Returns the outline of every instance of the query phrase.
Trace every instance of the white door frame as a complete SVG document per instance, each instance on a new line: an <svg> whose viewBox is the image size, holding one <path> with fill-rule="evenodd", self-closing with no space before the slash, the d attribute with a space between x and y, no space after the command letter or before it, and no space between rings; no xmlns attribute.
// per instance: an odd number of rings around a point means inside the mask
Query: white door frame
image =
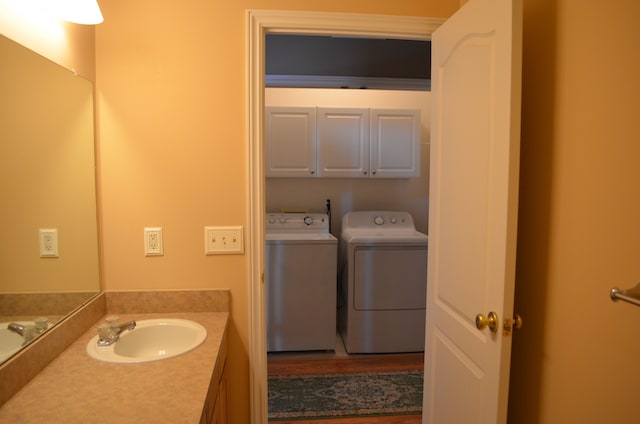
<svg viewBox="0 0 640 424"><path fill-rule="evenodd" d="M264 262L265 238L264 234L265 204L265 189L263 135L265 34L272 33L327 35L342 35L419 40L428 40L445 19L432 18L316 12L264 10L249 10L247 14L247 62L248 66L247 105L247 168L248 190L247 209L248 223L248 263L249 359L251 423L258 424L267 423L267 366L266 343L266 299L264 281Z"/></svg>

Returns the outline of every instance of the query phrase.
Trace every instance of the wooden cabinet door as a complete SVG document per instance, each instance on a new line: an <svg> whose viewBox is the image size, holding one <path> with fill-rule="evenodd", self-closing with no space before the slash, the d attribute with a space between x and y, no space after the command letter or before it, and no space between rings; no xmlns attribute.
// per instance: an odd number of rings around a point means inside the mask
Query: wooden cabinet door
<svg viewBox="0 0 640 424"><path fill-rule="evenodd" d="M363 108L318 108L318 175L324 177L368 177L369 171L369 109Z"/></svg>
<svg viewBox="0 0 640 424"><path fill-rule="evenodd" d="M313 177L316 173L316 107L266 107L265 112L265 177Z"/></svg>
<svg viewBox="0 0 640 424"><path fill-rule="evenodd" d="M386 109L371 109L370 163L370 172L372 177L383 178L405 178L416 177L420 175L420 110Z"/></svg>
<svg viewBox="0 0 640 424"><path fill-rule="evenodd" d="M217 415L216 413L217 424L229 424L228 409L228 385L227 378L226 369L222 372L222 376L219 385L218 406Z"/></svg>

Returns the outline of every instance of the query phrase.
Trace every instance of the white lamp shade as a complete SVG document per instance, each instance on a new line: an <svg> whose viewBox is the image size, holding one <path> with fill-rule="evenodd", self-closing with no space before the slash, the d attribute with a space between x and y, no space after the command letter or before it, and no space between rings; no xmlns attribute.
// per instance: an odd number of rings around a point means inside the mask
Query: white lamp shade
<svg viewBox="0 0 640 424"><path fill-rule="evenodd" d="M56 4L57 13L60 18L67 21L80 24L91 25L99 24L104 20L100 9L97 0L57 0L51 5Z"/></svg>

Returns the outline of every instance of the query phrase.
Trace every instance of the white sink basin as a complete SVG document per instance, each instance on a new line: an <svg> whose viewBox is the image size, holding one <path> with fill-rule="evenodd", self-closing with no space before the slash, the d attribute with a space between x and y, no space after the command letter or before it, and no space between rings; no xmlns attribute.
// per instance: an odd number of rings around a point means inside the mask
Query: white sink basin
<svg viewBox="0 0 640 424"><path fill-rule="evenodd" d="M98 336L93 337L87 345L87 353L92 357L98 360L115 363L138 363L156 361L174 357L192 350L202 344L206 338L207 332L203 326L195 322L181 319L149 319L136 321L136 328L130 331L126 330L120 335L119 340L109 346L97 346Z"/></svg>

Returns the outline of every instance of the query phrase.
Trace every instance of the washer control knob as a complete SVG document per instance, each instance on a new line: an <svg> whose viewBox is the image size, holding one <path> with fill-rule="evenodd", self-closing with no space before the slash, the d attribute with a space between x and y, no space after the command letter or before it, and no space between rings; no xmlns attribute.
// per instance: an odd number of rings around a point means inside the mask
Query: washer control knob
<svg viewBox="0 0 640 424"><path fill-rule="evenodd" d="M285 216L283 215L281 215L278 220L279 222L283 224L286 223L287 220Z"/></svg>
<svg viewBox="0 0 640 424"><path fill-rule="evenodd" d="M268 223L273 224L276 222L276 217L271 215L271 216L268 217Z"/></svg>
<svg viewBox="0 0 640 424"><path fill-rule="evenodd" d="M304 223L308 226L312 224L313 224L314 221L312 217L310 216L305 216L303 220Z"/></svg>
<svg viewBox="0 0 640 424"><path fill-rule="evenodd" d="M390 218L390 222L393 224L397 224L397 221L398 223L397 217L393 216Z"/></svg>
<svg viewBox="0 0 640 424"><path fill-rule="evenodd" d="M377 225L383 225L384 223L384 218L381 216L376 216L374 219L374 223Z"/></svg>

